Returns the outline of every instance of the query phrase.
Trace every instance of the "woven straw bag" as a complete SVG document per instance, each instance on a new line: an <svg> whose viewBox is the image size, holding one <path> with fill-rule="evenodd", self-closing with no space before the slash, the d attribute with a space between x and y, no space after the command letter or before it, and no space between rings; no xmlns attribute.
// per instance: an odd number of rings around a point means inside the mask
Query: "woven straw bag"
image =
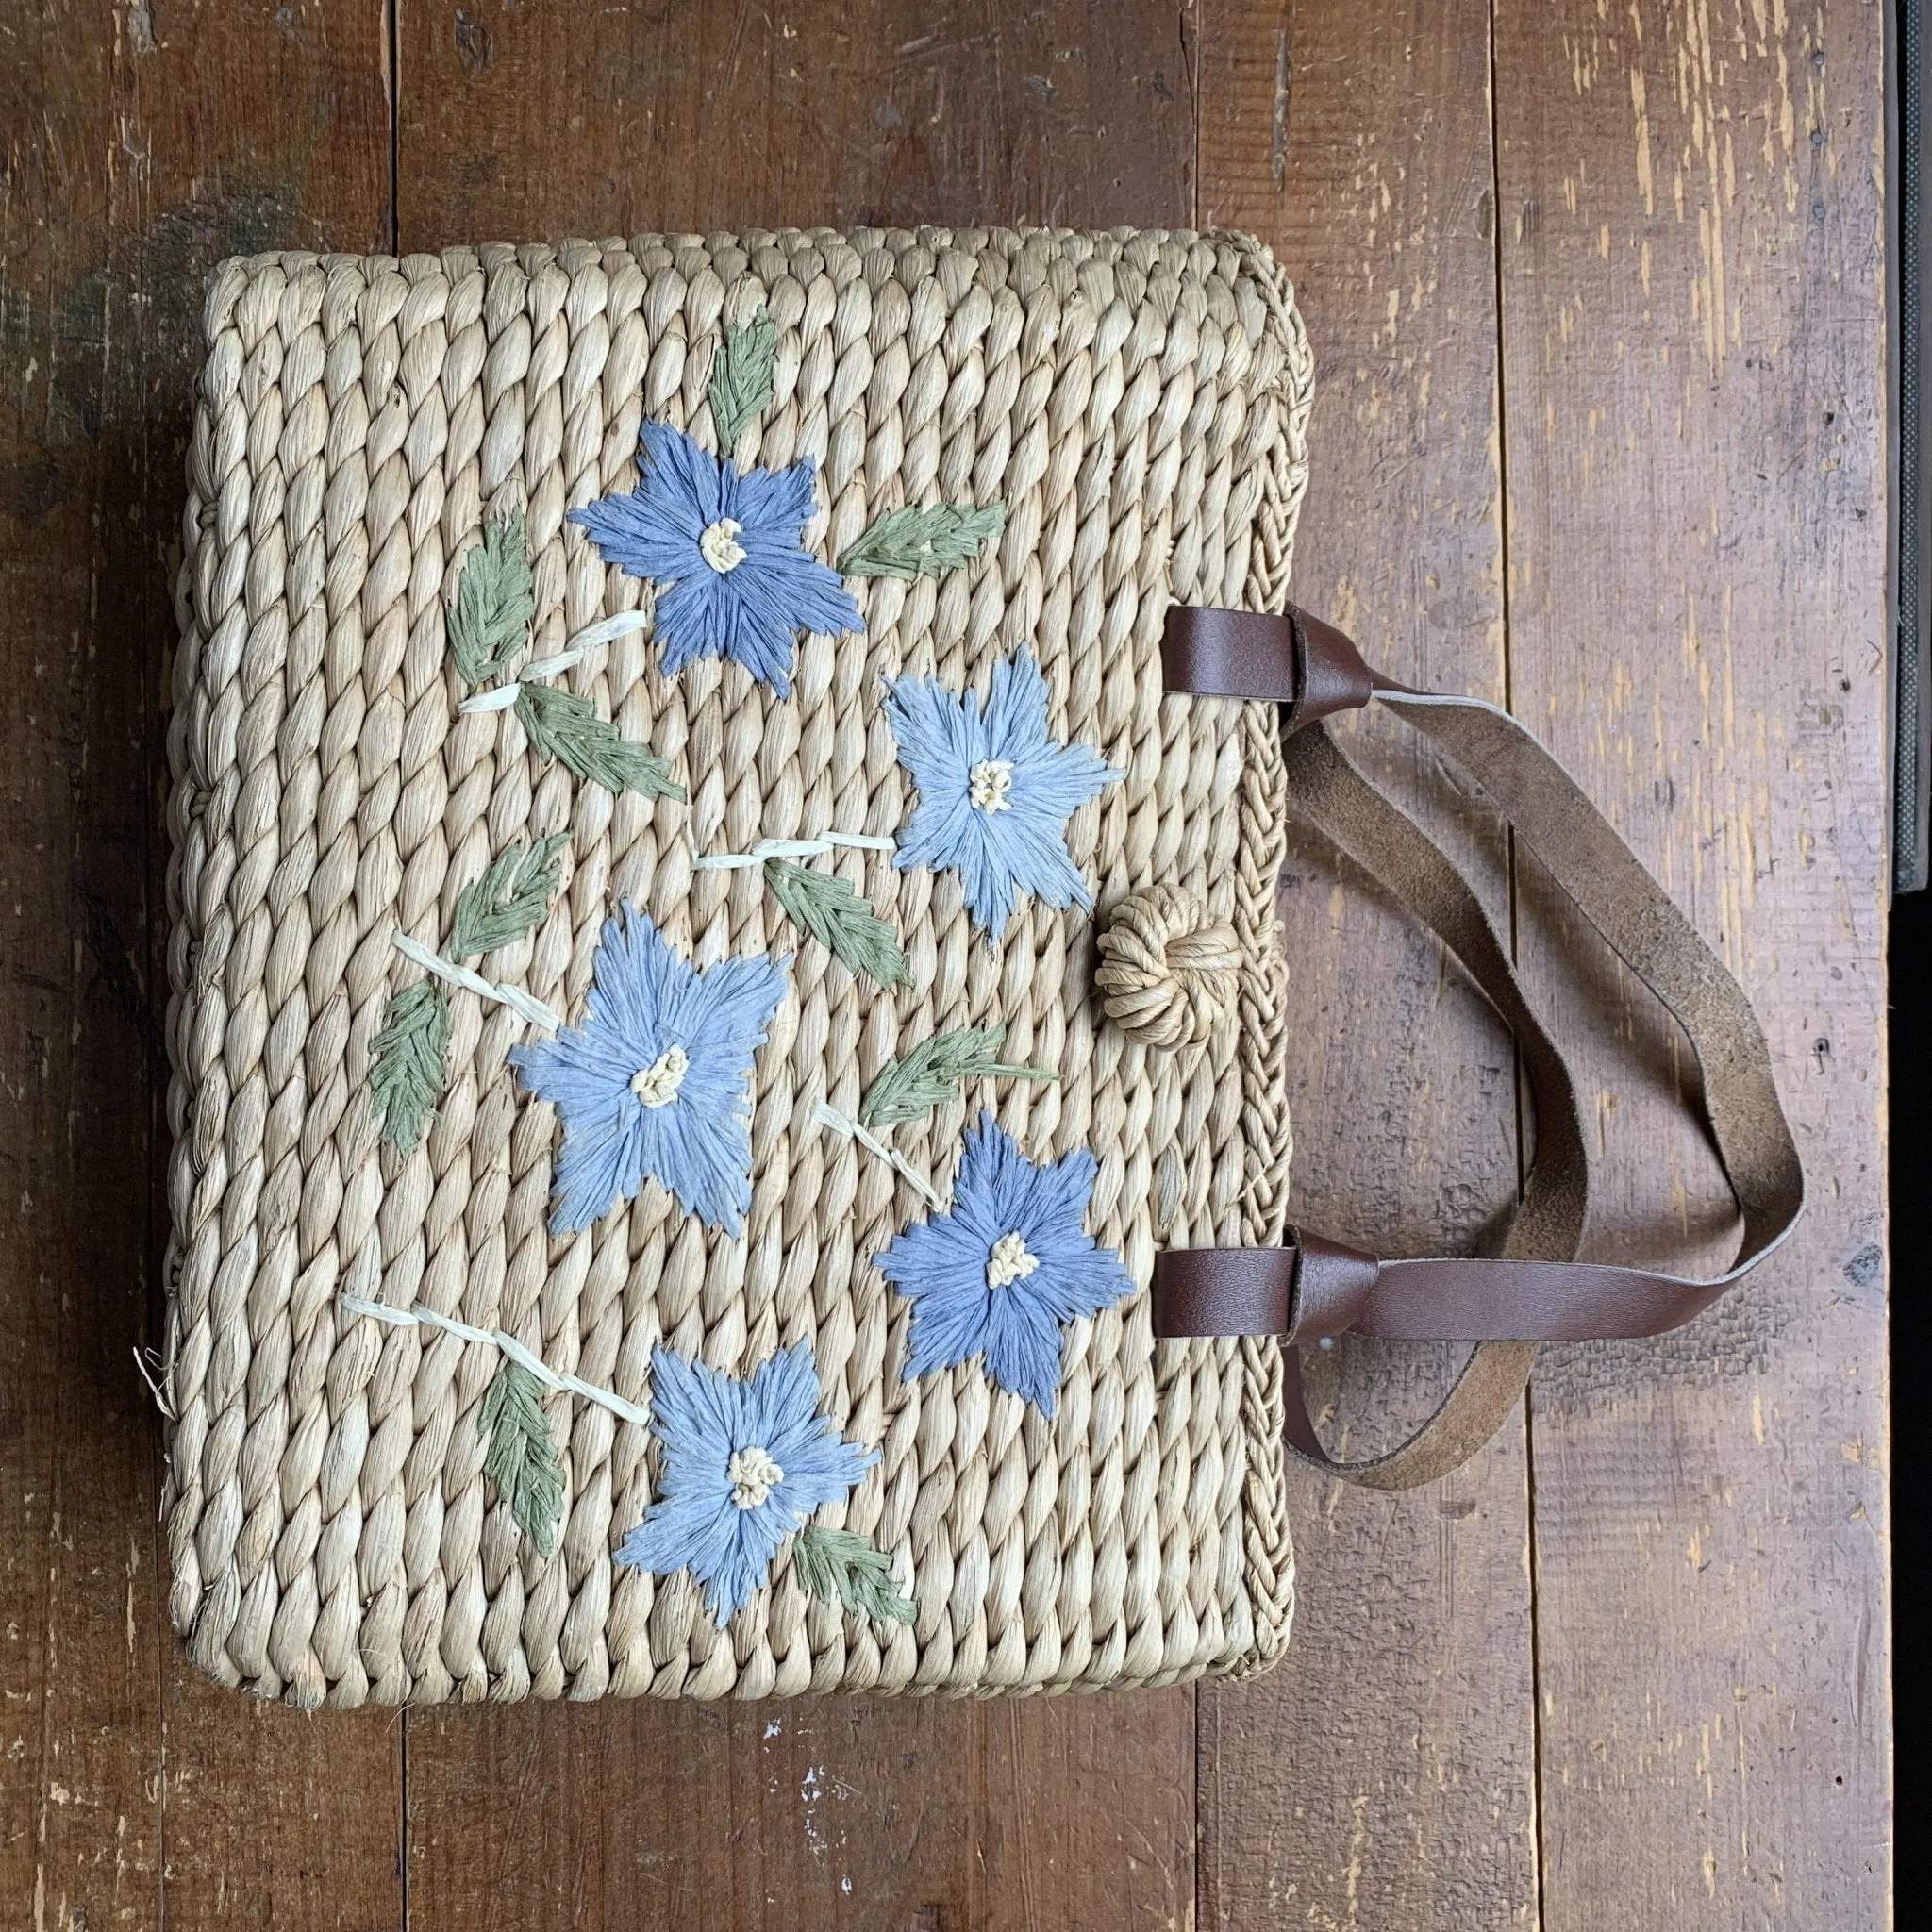
<svg viewBox="0 0 1932 1932"><path fill-rule="evenodd" d="M164 1372L173 1620L203 1671L297 1705L546 1696L1034 1691L1253 1673L1283 1650L1293 1595L1280 1443L1323 1460L1286 1341L1351 1330L1481 1341L1444 1411L1393 1456L1341 1472L1385 1485L1419 1481L1470 1452L1517 1396L1536 1337L1645 1333L1686 1318L1722 1287L1576 1264L1589 1173L1573 1088L1464 880L1349 764L1318 719L1376 697L1463 760L1690 1034L1755 1259L1796 1215L1803 1189L1756 1023L1728 975L1532 739L1487 707L1398 691L1285 595L1307 458L1311 358L1287 282L1262 245L1238 235L875 230L668 236L391 259L284 255L226 262L210 279L190 461L172 725L173 1238ZM1291 801L1435 926L1516 1031L1538 1103L1539 1157L1501 1259L1386 1263L1290 1228L1277 877Z"/></svg>

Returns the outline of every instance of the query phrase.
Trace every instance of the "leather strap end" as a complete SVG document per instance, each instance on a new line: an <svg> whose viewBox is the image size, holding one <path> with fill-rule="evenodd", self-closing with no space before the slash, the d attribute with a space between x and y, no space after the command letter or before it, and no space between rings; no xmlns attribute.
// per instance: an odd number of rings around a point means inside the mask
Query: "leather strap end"
<svg viewBox="0 0 1932 1932"><path fill-rule="evenodd" d="M1286 612L1292 633L1297 676L1296 696L1285 726L1290 732L1324 717L1366 707L1385 684L1364 661L1353 641L1338 628L1291 604Z"/></svg>
<svg viewBox="0 0 1932 1932"><path fill-rule="evenodd" d="M1286 728L1291 731L1317 719L1367 705L1384 683L1365 663L1353 642L1339 629L1291 605L1278 614L1175 604L1166 613L1161 648L1164 685L1169 691L1273 702L1288 707Z"/></svg>

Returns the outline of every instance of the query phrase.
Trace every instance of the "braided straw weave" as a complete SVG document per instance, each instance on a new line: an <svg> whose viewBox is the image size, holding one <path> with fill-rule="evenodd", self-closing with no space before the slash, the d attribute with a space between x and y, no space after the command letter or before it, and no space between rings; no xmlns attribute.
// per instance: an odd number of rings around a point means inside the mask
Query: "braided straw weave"
<svg viewBox="0 0 1932 1932"><path fill-rule="evenodd" d="M1145 1288L1157 1245L1274 1243L1283 1234L1288 1155L1275 895L1285 781L1270 707L1163 696L1157 646L1169 600L1280 608L1302 488L1311 362L1287 283L1259 244L1236 235L872 230L668 236L384 259L286 254L225 262L211 278L192 444L170 749L173 770L169 1541L172 1619L208 1674L299 1705L643 1693L708 1697L850 1690L1036 1691L1258 1670L1284 1645L1293 1581L1279 1475L1280 1364L1272 1342L1154 1343ZM641 418L692 422L723 335L764 306L778 328L775 395L757 432L759 463L817 458L823 505L805 543L828 558L901 504L999 500L1007 527L975 562L935 578L853 580L866 632L802 640L789 700L719 659L662 676L647 631L622 636L566 680L673 762L690 802L611 795L531 755L512 711L459 715L443 620L461 561L491 514L524 508L536 579L535 651L650 594L563 521L567 509L633 482ZM545 1233L557 1120L505 1066L525 1026L506 1008L458 996L438 1123L408 1156L380 1141L369 1088L370 1047L388 995L412 977L391 935L439 944L460 890L516 839L568 829L563 887L530 937L491 956L491 973L576 1016L603 919L628 898L688 957L796 955L754 1078L754 1200L741 1240L709 1230L657 1184L577 1235ZM654 1343L741 1374L782 1345L812 1344L828 1417L881 1455L851 1495L845 1522L896 1556L918 1622L879 1624L808 1595L786 1564L721 1631L691 1583L612 1564L653 1496L652 1432L564 1391L547 1396L568 1478L562 1530L541 1558L486 1482L477 1418L495 1353L446 1332L356 1318L345 1293L509 1331L551 1365L644 1403ZM890 1167L813 1122L816 1101L850 1113L881 1064L941 1028L1006 1024L1005 1055L1061 1076L986 1087L897 1131L895 1144L945 1191L970 1115L989 1104L1036 1160L1089 1146L1099 1160L1089 1231L1121 1255L1140 1291L1069 1331L1058 1413L1047 1419L968 1366L904 1381L907 1309L871 1257L924 1208ZM797 934L755 871L695 871L692 857L827 829L895 834L913 803L878 697L902 671L975 690L1022 643L1045 668L1052 735L1087 743L1127 774L1074 816L1068 844L1096 895L1093 915L1024 901L996 946L968 923L958 879L849 848L830 860L904 935L911 983L883 992ZM1191 894L1242 944L1238 1016L1204 1043L1150 1049L1103 1017L1093 934L1122 899L1158 885Z"/></svg>

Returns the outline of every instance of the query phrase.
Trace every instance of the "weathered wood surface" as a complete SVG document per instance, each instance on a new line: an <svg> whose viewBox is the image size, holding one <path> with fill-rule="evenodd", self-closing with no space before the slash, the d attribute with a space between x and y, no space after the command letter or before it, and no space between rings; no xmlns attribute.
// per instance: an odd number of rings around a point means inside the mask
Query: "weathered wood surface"
<svg viewBox="0 0 1932 1932"><path fill-rule="evenodd" d="M58 0L0 28L0 631L6 644L0 1281L0 1924L388 1925L1333 1926L1881 1924L1888 1871L1880 952L1883 723L1877 8L1647 8L1175 4L745 8L330 8ZM302 1717L201 1685L165 1635L155 1427L128 1352L152 1333L159 1243L160 702L200 270L235 248L387 245L668 225L994 218L1252 225L1291 265L1319 348L1322 391L1297 594L1352 625L1393 673L1507 699L1547 736L1744 976L1766 1016L1812 1174L1814 1212L1798 1243L1711 1320L1672 1341L1552 1358L1524 1424L1439 1490L1391 1500L1297 1480L1301 1623L1282 1670L1247 1688L1028 1705L834 1703L703 1711L650 1705ZM1509 1194L1518 1158L1508 1045L1438 954L1310 842L1292 860L1298 1213L1346 1237L1469 1244ZM1589 1058L1610 1166L1597 1218L1606 1252L1657 1253L1724 1223L1709 1159L1669 1110L1682 1069L1657 1017L1609 973L1566 974L1560 911L1412 745L1372 726L1361 746L1523 923L1524 958ZM1446 1362L1356 1351L1330 1425L1358 1449L1420 1412Z"/></svg>
<svg viewBox="0 0 1932 1932"><path fill-rule="evenodd" d="M1292 270L1318 357L1312 442L1319 467L1297 542L1295 599L1345 626L1399 680L1506 701L1495 265L1486 6L1242 8L1224 12L1203 46L1201 218L1263 233ZM1220 1929L1259 1925L1496 1926L1531 1921L1535 1903L1534 1740L1526 1464L1520 1425L1441 1486L1392 1496L1291 1472L1298 1576L1297 1633L1282 1667L1257 1684L1202 1692L1201 1924ZM1468 1248L1516 1191L1518 1145L1508 1036L1435 943L1311 838L1294 841L1283 897L1292 1008L1293 1215L1311 1227L1392 1254ZM1354 1455L1394 1444L1441 1393L1459 1351L1357 1343L1336 1349L1310 1391L1340 1404L1327 1436ZM1493 823L1463 809L1412 734L1369 719L1344 732L1353 748L1488 885L1490 910L1507 930L1507 849Z"/></svg>
<svg viewBox="0 0 1932 1932"><path fill-rule="evenodd" d="M1877 1925L1886 1910L1889 1743L1883 1175L1885 512L1881 402L1879 8L1663 9L1576 21L1559 36L1539 6L1498 8L1496 51L1513 704L1573 768L1756 996L1807 1167L1812 1210L1790 1247L1699 1324L1649 1344L1566 1350L1547 1363L1532 1399L1545 1907L1549 1932L1600 1924L1609 1897L1626 1924ZM1729 1218L1721 1180L1675 1102L1686 1070L1663 1022L1625 979L1559 971L1573 935L1527 921L1524 953L1585 1058L1607 1158L1596 1213L1602 1252L1663 1259Z"/></svg>
<svg viewBox="0 0 1932 1932"><path fill-rule="evenodd" d="M0 1924L64 1931L160 1923L195 1926L275 1913L289 1924L391 1925L401 1916L399 1741L394 1721L296 1723L223 1693L190 1670L166 1629L157 1420L131 1357L158 1334L164 993L160 731L202 275L223 255L272 246L384 246L391 208L380 21L373 10L339 20L262 4L212 9L52 2L6 11L0 38L0 631L6 641L0 764L8 835L0 844Z"/></svg>

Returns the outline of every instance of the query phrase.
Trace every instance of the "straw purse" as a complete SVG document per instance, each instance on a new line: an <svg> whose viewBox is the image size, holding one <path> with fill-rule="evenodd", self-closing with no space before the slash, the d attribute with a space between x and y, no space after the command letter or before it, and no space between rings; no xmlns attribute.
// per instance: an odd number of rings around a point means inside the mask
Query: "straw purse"
<svg viewBox="0 0 1932 1932"><path fill-rule="evenodd" d="M1690 1034L1755 1259L1790 1224L1803 1187L1756 1021L1725 971L1533 739L1489 707L1399 691L1285 595L1307 457L1311 359L1286 280L1259 243L1232 235L872 230L669 236L385 259L285 255L225 262L210 280L190 458L174 712L170 1324L164 1366L173 1619L202 1670L297 1705L546 1696L1034 1691L1253 1673L1282 1651L1293 1593L1281 1441L1324 1461L1286 1341L1351 1331L1481 1341L1443 1411L1401 1450L1341 1473L1390 1486L1425 1479L1471 1452L1518 1397L1536 1338L1647 1333L1689 1317L1723 1286L1575 1264L1588 1177L1574 1091L1467 884L1357 774L1318 720L1375 697L1458 758ZM1537 1102L1540 1153L1501 1258L1387 1263L1290 1227L1283 1049L1288 987L1274 893L1291 803L1433 924L1516 1031Z"/></svg>

